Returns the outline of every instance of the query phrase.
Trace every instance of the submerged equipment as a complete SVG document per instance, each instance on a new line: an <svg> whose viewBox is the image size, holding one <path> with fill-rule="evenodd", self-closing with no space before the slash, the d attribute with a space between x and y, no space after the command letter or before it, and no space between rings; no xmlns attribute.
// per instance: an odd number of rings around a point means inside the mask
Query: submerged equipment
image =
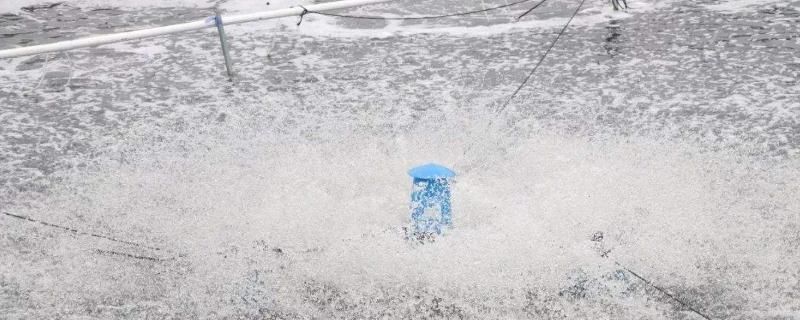
<svg viewBox="0 0 800 320"><path fill-rule="evenodd" d="M431 163L410 169L408 173L413 179L413 183L410 208L413 227L413 232L418 235L441 234L443 229L447 227L452 227L451 196L450 183L452 179L456 175L454 171L441 165Z"/></svg>

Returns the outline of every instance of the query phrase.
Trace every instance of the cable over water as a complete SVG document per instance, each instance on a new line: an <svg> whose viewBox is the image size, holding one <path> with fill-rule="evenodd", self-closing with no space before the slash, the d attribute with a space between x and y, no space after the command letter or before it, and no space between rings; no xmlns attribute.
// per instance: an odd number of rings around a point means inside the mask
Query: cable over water
<svg viewBox="0 0 800 320"><path fill-rule="evenodd" d="M489 127L496 122L507 107L532 78L538 69L558 42L559 40L565 33L571 23L583 7L585 0L582 0L579 5L559 32L545 52L527 75L505 102L504 104L495 111L495 117L489 121ZM470 152L475 146L475 142L471 142L465 149L463 159L467 159L466 154ZM505 134L513 130L515 126L513 124L501 134ZM539 6L538 5L520 16L521 17L528 14L532 10ZM475 168L483 167L482 165Z"/></svg>
<svg viewBox="0 0 800 320"><path fill-rule="evenodd" d="M582 0L567 22L550 45L534 67L531 70L524 80L520 84L504 104L496 111L499 115L513 100L521 90L528 82L533 76L538 69L562 36L566 31L569 26L584 4L586 0ZM528 13L526 12L523 16Z"/></svg>
<svg viewBox="0 0 800 320"><path fill-rule="evenodd" d="M49 227L73 233L79 235L84 235L88 236L107 240L137 247L159 251L163 250L160 248L146 245L134 242L123 240L113 237L90 232L88 232L69 227L47 222L40 220L21 215L9 213L10 212L0 211L4 215L14 218L22 220L40 224Z"/></svg>
<svg viewBox="0 0 800 320"><path fill-rule="evenodd" d="M302 16L306 14L316 14L326 16L355 19L376 20L422 20L446 18L464 16L492 11L510 7L532 1L533 0L519 0L519 1L484 9L462 12L447 14L426 16L404 17L394 17L372 16L362 16L339 14L316 11L306 9L301 15L301 22L302 20ZM519 19L548 0L542 0L524 14L518 17Z"/></svg>

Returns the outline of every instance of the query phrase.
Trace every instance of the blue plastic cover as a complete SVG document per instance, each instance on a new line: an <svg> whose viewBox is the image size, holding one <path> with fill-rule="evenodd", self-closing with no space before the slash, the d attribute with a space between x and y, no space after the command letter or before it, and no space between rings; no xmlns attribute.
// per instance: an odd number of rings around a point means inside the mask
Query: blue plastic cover
<svg viewBox="0 0 800 320"><path fill-rule="evenodd" d="M440 165L432 163L427 164L413 168L407 172L412 177L419 179L429 179L446 178L450 178L456 176L456 173L450 169Z"/></svg>

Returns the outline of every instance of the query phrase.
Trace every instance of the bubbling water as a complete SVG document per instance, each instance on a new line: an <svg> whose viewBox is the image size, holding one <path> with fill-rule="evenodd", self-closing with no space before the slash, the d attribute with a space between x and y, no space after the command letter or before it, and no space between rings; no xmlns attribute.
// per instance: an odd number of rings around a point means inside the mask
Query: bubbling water
<svg viewBox="0 0 800 320"><path fill-rule="evenodd" d="M6 269L26 269L5 282L48 287L48 292L25 287L30 302L63 301L40 310L72 313L71 304L102 314L193 315L200 317L348 318L353 317L531 317L564 318L687 316L686 312L624 271L622 266L638 271L687 300L722 313L753 309L766 300L785 307L797 304L780 293L793 289L787 280L796 279L799 199L797 161L755 159L738 151L709 151L686 142L641 138L624 139L598 136L554 134L535 128L512 143L482 117L470 120L432 117L405 128L388 130L310 116L295 123L289 115L263 117L244 112L228 114L224 122L202 124L177 132L145 130L142 140L112 154L90 171L67 176L35 207L14 209L19 213L161 247L156 251L84 238L65 240L65 235L31 227L12 234L32 233L33 239L4 241L20 248L52 246L53 254L30 262L6 262ZM404 240L402 227L409 224L410 179L405 173L409 167L432 161L453 165L459 175L453 187L454 230L424 245ZM158 261L98 253L110 251L165 260ZM741 309L719 309L734 300Z"/></svg>
<svg viewBox="0 0 800 320"><path fill-rule="evenodd" d="M528 50L549 42L549 30L529 36L532 28L561 26L565 18L541 11L542 19L505 23L511 15L434 24L343 27L339 19L310 16L298 30L295 18L275 23L292 28L230 26L237 50L237 86L219 85L216 50L197 49L217 41L161 38L148 42L112 46L114 54L76 53L76 64L97 74L98 82L135 79L92 94L80 86L67 90L68 95L44 94L26 103L15 87L5 98L12 110L5 119L20 141L35 140L35 131L67 132L42 159L51 183L42 193L10 194L17 205L0 209L76 229L161 248L154 250L2 217L0 247L0 313L9 318L404 318L689 319L698 316L642 280L648 281L713 318L758 319L798 317L800 177L793 127L791 9L775 20L764 14L726 18L705 11L688 14L682 7L640 17L620 31L619 22L570 34L557 44L562 51L547 58L549 65L502 116L486 111L494 100L505 100L537 55ZM410 167L429 162L444 164L459 173L453 188L454 230L425 243L404 240L403 226L409 226ZM9 78L40 77L36 59L18 67L9 61L0 67ZM154 10L135 13L150 19L203 17L207 12ZM600 3L584 11L571 28L607 20ZM723 30L705 43L679 26L709 26ZM717 38L727 38L773 19L761 32L721 47ZM9 172L30 153L12 151L25 145L11 144L2 154L19 161L6 166ZM70 149L77 138L86 153L60 159L52 155ZM726 142L699 141L683 132L706 132ZM53 121L27 121L29 109L41 111ZM719 56L686 54L699 48L717 48ZM745 144L758 140L776 148L771 153ZM89 122L87 110L102 110L105 115ZM75 162L74 166L49 165L55 160ZM557 13L573 3L552 3ZM425 2L412 15L432 10ZM480 77L463 77L457 70L466 70ZM609 54L597 59L592 46ZM93 23L107 23L109 19L93 16ZM634 15L616 12L614 20ZM68 111L49 116L64 105Z"/></svg>

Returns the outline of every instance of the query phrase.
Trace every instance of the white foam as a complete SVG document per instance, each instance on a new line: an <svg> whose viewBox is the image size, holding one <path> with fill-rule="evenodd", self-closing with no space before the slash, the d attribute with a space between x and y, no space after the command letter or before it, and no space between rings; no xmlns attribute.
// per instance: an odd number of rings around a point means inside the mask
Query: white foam
<svg viewBox="0 0 800 320"><path fill-rule="evenodd" d="M567 18L563 17L538 20L527 18L521 21L500 23L491 25L463 27L456 24L443 25L422 23L418 24L405 24L398 21L388 21L386 26L378 29L370 28L347 28L339 24L341 18L321 16L311 16L304 18L307 22L299 28L296 25L296 18L290 18L246 24L238 30L257 32L278 28L296 30L300 33L306 35L332 37L372 37L382 38L400 35L427 34L439 34L457 36L487 36L513 32L522 32L533 29L550 29L563 26ZM669 5L675 1L641 1L633 8L626 11L613 11L607 3L588 4L572 24L576 26L586 26L606 22L611 19L623 19L635 14L649 11ZM166 2L156 0L130 1L71 0L65 2L73 6L85 8L109 7L127 9L170 7L209 7L213 4L205 0L182 0ZM279 9L310 3L306 0L280 0L270 1L268 7L264 1L238 0L224 2L219 6L227 14L236 14ZM46 3L40 0L11 0L0 3L0 12L18 12L21 7ZM394 15L373 11L367 11L366 15L394 16Z"/></svg>
<svg viewBox="0 0 800 320"><path fill-rule="evenodd" d="M268 309L309 317L380 318L382 310L396 317L426 317L417 307L433 296L474 318L661 318L677 314L670 304L636 289L644 287L603 277L620 269L609 259L601 258L589 239L594 232L603 231L611 257L669 289L720 310L763 310L763 305L778 305L773 311L747 311L755 318L797 306L786 294L796 282L797 214L800 210L798 158L774 162L742 154L756 153L746 147L712 153L713 141L701 147L680 138L586 136L531 130L508 138L485 121L497 115L483 112L485 101L463 107L434 77L399 83L387 76L341 94L351 98L378 96L368 108L337 95L303 95L321 87L287 83L297 91L284 96L263 87L242 95L245 83L223 93L218 77L201 74L221 71L217 47L206 51L192 40L157 39L110 46L117 51L136 53L134 58L165 56L165 45L189 48L175 53L184 63L207 67L192 70L171 60L147 66L127 58L92 56L92 65L119 58L120 64L109 63L99 79L112 82L115 72L125 78L133 64L148 74L169 73L171 83L197 86L191 93L214 93L228 116L222 125L197 120L198 102L169 97L149 104L163 104L175 112L160 116L147 115L153 105L141 106L143 113L126 113L125 108L140 108L123 96L115 103L123 117L144 117L136 131L97 137L88 148L99 164L88 169L54 173L52 190L10 211L77 228L164 247L166 252L154 252L2 219L1 281L18 285L27 304L10 310L30 319L86 312L159 315L163 312L207 318L246 317ZM408 224L409 167L431 161L453 166L460 175L454 187L455 230L431 245L416 246L404 241L400 227ZM543 97L564 102L557 121L581 126L611 113L598 112L579 95ZM380 36L385 29L346 29L332 19L311 17L298 31L325 36ZM488 27L459 27L436 25L389 26L390 32L490 35ZM380 90L380 86L431 90L418 96L446 101L423 110L413 110L414 102L384 95L402 95L402 90ZM605 290L574 300L560 294L575 284L572 274L581 274ZM297 69L332 68L314 52L285 61ZM178 259L158 263L98 254L96 248ZM509 31L560 26L565 18L553 18L516 28L511 24L501 25ZM100 94L87 101L71 101L80 117L100 107ZM614 98L607 107L625 108L619 87L602 86L602 95ZM608 10L592 6L575 22L585 26ZM251 55L263 57L270 51L266 40L254 44L241 37L235 44L260 48ZM621 61L622 65L667 66L675 63L659 59ZM248 52L239 52L239 70L262 70L271 65L245 63ZM177 117L186 129L167 131L149 122L165 122ZM799 104L785 101L771 107L790 115ZM719 102L742 107L748 102L740 95ZM3 77L38 74L42 71L13 72L11 63ZM697 100L692 94L675 94L670 99L681 101ZM269 27L294 28L295 17ZM540 310L559 307L566 309L560 316ZM31 117L26 113L10 113L2 117ZM231 33L256 27L232 26ZM638 99L652 104L649 91ZM646 117L654 128L664 122ZM331 26L333 33L312 29ZM242 105L241 101L259 101L258 105ZM716 121L700 123L714 128Z"/></svg>
<svg viewBox="0 0 800 320"><path fill-rule="evenodd" d="M127 9L169 7L208 7L210 1L200 0L172 0L168 1L154 0L143 0L131 1L113 0L109 1L103 0L69 0L63 1L41 0L3 0L0 4L0 13L19 13L23 7L35 5L49 4L59 2L76 7L87 8L120 8Z"/></svg>
<svg viewBox="0 0 800 320"><path fill-rule="evenodd" d="M223 9L226 14L238 14L281 9L312 3L312 0L272 0L268 1L254 0L234 0L230 1L226 1L220 4L219 8Z"/></svg>
<svg viewBox="0 0 800 320"><path fill-rule="evenodd" d="M732 13L748 11L759 9L764 7L764 6L776 4L785 3L785 0L723 0L716 4L704 5L705 8L716 11L728 13Z"/></svg>
<svg viewBox="0 0 800 320"><path fill-rule="evenodd" d="M127 148L124 164L113 159L92 171L70 176L33 209L15 208L20 213L166 247L168 252L185 254L178 260L192 271L181 275L178 287L163 289L194 292L191 298L201 315L233 315L241 311L221 309L220 301L228 301L247 288L263 290L280 305L308 315L309 291L331 286L341 300L356 301L355 314L370 314L385 307L402 314L403 306L368 299L388 292L404 303L401 292L421 287L444 296L474 316L494 317L523 307L513 303L497 304L491 297L507 300L531 285L552 293L569 286L568 275L578 269L595 279L618 268L594 251L591 234L602 230L613 258L670 286L703 282L707 274L697 265L715 265L735 255L738 265L746 265L748 274L775 274L774 265L796 266L781 243L792 236L781 231L800 207L800 190L784 183L800 178L796 161L776 165L754 162L734 153L707 153L688 144L646 139L591 141L587 138L535 134L503 152L494 149L504 138L475 125L466 129L452 122L433 121L416 129L389 135L364 132L334 119L326 120L273 104L274 117L262 118L251 112L230 115L227 125L198 126L180 133L146 131L169 142L156 145L146 139ZM407 224L410 178L404 173L409 167L430 161L451 165L460 174L454 188L455 229L431 245L416 246L404 241L400 227ZM68 284L103 272L89 270L113 263L103 258L98 265L78 266L85 253L71 251L66 240L60 244L66 255L57 272L61 278L48 287L54 292L73 290ZM609 300L626 290L603 292L602 308L592 311L592 305L572 306L594 315L606 314ZM761 207L776 198L782 207L765 219ZM476 295L487 308L469 311L472 302L453 300ZM622 314L654 313L642 304ZM302 132L310 124L319 138L305 138ZM248 280L253 271L263 272L263 283ZM300 125L267 120L297 117ZM469 169L466 159L491 165ZM120 288L92 288L108 296ZM477 150L465 150L474 142Z"/></svg>
<svg viewBox="0 0 800 320"><path fill-rule="evenodd" d="M313 15L305 18L306 23L298 28L294 19L287 19L281 20L284 29L294 29L304 35L329 37L370 38L383 38L395 36L406 36L418 34L436 34L454 36L463 36L482 37L502 34L559 28L566 23L569 17L560 17L538 20L528 17L519 21L498 23L490 25L464 26L459 26L457 22L451 22L447 24L427 23L408 24L401 21L391 20L386 21L386 26L379 28L348 28L341 25L342 18ZM647 12L670 5L673 1L663 1L659 2L644 1L637 3L637 7L624 11L615 11L606 3L588 3L571 24L575 26L589 26L615 19L623 19L628 18L635 14ZM378 12L370 12L362 15L395 16L390 14L382 14ZM253 31L261 31L261 29L253 29Z"/></svg>
<svg viewBox="0 0 800 320"><path fill-rule="evenodd" d="M177 7L200 8L212 7L216 1L206 0L173 0L169 1L153 0L128 1L118 0L69 0L63 1L41 0L5 0L0 3L0 13L19 13L23 7L56 3L57 2L63 3L71 6L83 8L107 8L130 9L153 8L170 8ZM248 13L286 8L293 6L309 3L309 0L274 0L270 1L238 0L224 1L218 7L228 14ZM269 1L269 5L265 4Z"/></svg>
<svg viewBox="0 0 800 320"><path fill-rule="evenodd" d="M116 43L107 45L107 47L121 53L130 53L142 55L152 57L159 55L163 55L171 52L164 45L156 44L149 42L125 42L121 43Z"/></svg>

